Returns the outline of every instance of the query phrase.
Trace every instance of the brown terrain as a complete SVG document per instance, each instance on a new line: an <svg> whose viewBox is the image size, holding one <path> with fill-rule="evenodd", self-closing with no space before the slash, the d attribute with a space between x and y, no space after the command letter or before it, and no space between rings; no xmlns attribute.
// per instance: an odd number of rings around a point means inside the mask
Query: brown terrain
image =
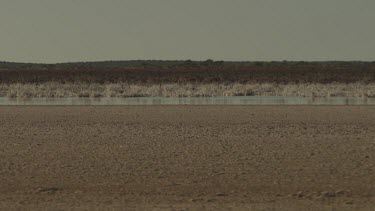
<svg viewBox="0 0 375 211"><path fill-rule="evenodd" d="M0 107L0 210L107 210L151 209L156 210L251 210L372 210L375 206L375 107L357 106L350 107L272 106L151 106L56 107Z"/></svg>

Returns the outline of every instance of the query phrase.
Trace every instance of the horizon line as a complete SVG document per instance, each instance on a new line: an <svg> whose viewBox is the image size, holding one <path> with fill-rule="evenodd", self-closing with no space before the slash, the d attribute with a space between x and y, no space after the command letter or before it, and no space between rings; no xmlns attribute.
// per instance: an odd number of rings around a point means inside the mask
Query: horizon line
<svg viewBox="0 0 375 211"><path fill-rule="evenodd" d="M95 60L77 61L55 62L34 62L12 61L4 61L0 60L0 63L21 64L26 64L49 65L69 64L80 63L94 63L117 62L156 62L154 61L163 62L185 62L183 61L200 62L210 61L217 62L241 63L251 63L260 62L264 63L281 62L289 62L294 63L298 62L313 63L320 63L339 62L356 63L354 62L367 63L374 63L375 61L375 60L219 60L209 59L203 60L181 59L131 59L129 60Z"/></svg>

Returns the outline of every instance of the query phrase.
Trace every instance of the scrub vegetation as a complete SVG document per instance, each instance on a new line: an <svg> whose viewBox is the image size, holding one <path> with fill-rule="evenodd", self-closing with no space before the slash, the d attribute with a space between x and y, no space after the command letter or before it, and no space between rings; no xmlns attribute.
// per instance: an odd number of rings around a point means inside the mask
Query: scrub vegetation
<svg viewBox="0 0 375 211"><path fill-rule="evenodd" d="M227 62L210 60L199 62L189 61L139 61L75 63L55 64L27 64L0 62L0 97L24 98L39 97L145 97L153 96L176 97L223 96L286 96L327 97L339 96L348 97L375 97L375 62L369 62Z"/></svg>
<svg viewBox="0 0 375 211"><path fill-rule="evenodd" d="M202 97L225 96L292 96L315 97L375 97L375 83L369 84L354 83L348 84L341 84L337 83L331 84L274 84L270 83L258 84L242 84L238 83L223 85L225 84L181 84L175 83L155 85L144 85L136 84L114 83L103 84L95 83L65 83L50 82L38 84L19 84L21 83L5 85L5 84L0 85L0 97L23 98L45 97L50 98L77 97L171 97Z"/></svg>

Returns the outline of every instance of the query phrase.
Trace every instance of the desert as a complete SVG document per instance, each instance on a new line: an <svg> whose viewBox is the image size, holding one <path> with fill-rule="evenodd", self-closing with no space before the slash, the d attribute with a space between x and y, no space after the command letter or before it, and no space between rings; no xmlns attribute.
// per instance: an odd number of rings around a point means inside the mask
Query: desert
<svg viewBox="0 0 375 211"><path fill-rule="evenodd" d="M142 209L167 210L372 210L375 205L375 141L375 108L371 106L74 106L1 106L0 114L0 210L68 210L72 209L91 210L138 210Z"/></svg>

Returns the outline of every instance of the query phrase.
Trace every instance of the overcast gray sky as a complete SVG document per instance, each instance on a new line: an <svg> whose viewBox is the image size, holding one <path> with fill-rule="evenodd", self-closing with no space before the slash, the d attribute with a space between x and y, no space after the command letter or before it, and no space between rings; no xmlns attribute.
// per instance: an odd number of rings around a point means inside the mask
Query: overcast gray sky
<svg viewBox="0 0 375 211"><path fill-rule="evenodd" d="M370 0L0 0L0 61L37 62L56 62L79 61L147 59L185 59L204 60L210 58L216 60L375 60L375 0Z"/></svg>

